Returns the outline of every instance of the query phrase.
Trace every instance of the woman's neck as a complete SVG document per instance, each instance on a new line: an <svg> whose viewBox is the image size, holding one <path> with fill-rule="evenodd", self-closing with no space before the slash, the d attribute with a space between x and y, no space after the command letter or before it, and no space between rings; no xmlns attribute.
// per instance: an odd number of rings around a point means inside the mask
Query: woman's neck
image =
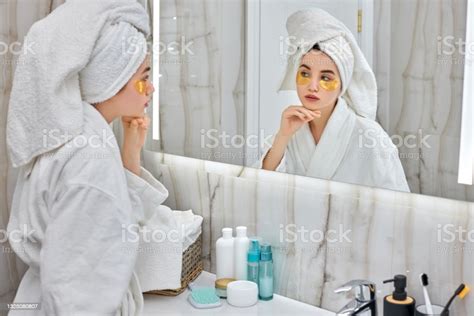
<svg viewBox="0 0 474 316"><path fill-rule="evenodd" d="M112 104L108 104L107 101L103 101L105 102L98 103L94 105L97 110L104 118L107 122L109 125L116 117L115 113L109 110L114 108L110 105Z"/></svg>
<svg viewBox="0 0 474 316"><path fill-rule="evenodd" d="M335 103L333 106L332 106L321 110L321 117L313 120L314 121L309 122L309 127L312 135L316 144L318 144L320 140L328 121L332 114L337 104L337 99Z"/></svg>

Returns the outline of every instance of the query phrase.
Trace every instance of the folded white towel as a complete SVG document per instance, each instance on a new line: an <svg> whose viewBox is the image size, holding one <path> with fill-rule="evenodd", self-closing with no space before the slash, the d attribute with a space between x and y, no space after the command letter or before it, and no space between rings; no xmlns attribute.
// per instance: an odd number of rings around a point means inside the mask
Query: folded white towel
<svg viewBox="0 0 474 316"><path fill-rule="evenodd" d="M140 237L140 242L136 264L136 270L140 283L143 292L154 290L173 289L181 287L182 258L183 250L183 245L181 233L179 227L174 220L169 218L163 219L162 214L167 216L173 212L166 206L155 207L156 216L148 220L142 228L143 233ZM169 221L167 225L165 221Z"/></svg>
<svg viewBox="0 0 474 316"><path fill-rule="evenodd" d="M153 290L174 289L181 287L182 256L183 250L183 242L180 228L175 218L173 211L168 207L162 204L168 196L168 190L146 170L142 167L140 178L126 169L127 180L129 187L130 198L135 211L143 210L143 213L136 213L137 219L140 225L140 232L138 255L135 267L142 291L145 292Z"/></svg>
<svg viewBox="0 0 474 316"><path fill-rule="evenodd" d="M14 78L9 106L7 126L7 140L11 161L14 167L19 167L27 164L37 156L57 148L81 134L84 125L83 110L83 101L89 102L100 101L115 94L131 77L144 59L144 37L149 34L149 18L143 7L135 0L69 0L45 18L35 23L28 33L25 40L33 44L33 51L25 50L20 55Z"/></svg>
<svg viewBox="0 0 474 316"><path fill-rule="evenodd" d="M147 219L144 226L145 235L153 237L146 241L142 238L140 242L139 252L136 264L136 269L140 282L141 287L143 292L155 290L176 289L181 287L182 257L185 250L197 240L201 233L201 226L203 218L198 215L194 215L192 211L171 211L173 220L168 221L174 225L163 226L163 220L158 216ZM170 213L170 209L162 204L157 210L159 210L168 217ZM164 237L164 233L168 235L169 239L163 240L159 237Z"/></svg>
<svg viewBox="0 0 474 316"><path fill-rule="evenodd" d="M201 225L204 217L194 214L191 209L186 211L173 211L173 214L176 220L177 224L181 229L183 241L183 254L187 250L189 246L193 244L199 237L202 231Z"/></svg>

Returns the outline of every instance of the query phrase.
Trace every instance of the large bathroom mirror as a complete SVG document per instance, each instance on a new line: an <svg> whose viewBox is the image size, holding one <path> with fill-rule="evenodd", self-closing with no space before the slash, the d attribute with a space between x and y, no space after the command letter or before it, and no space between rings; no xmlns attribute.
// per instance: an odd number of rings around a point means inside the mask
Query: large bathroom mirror
<svg viewBox="0 0 474 316"><path fill-rule="evenodd" d="M472 184L472 74L472 58L474 46L467 26L474 18L468 19L468 0L399 0L162 0L154 2L154 77L159 87L153 108L153 136L148 148L165 153L369 186L469 201L474 201L474 188ZM343 36L334 36L332 32L342 32Z"/></svg>

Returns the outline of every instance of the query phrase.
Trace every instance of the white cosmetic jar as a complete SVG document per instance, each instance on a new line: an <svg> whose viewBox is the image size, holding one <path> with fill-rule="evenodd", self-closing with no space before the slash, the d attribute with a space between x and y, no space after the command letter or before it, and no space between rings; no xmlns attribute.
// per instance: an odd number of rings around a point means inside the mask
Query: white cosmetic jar
<svg viewBox="0 0 474 316"><path fill-rule="evenodd" d="M238 281L230 282L227 286L227 302L231 305L237 307L248 307L253 305L258 302L258 287L256 283L249 281L240 280Z"/></svg>

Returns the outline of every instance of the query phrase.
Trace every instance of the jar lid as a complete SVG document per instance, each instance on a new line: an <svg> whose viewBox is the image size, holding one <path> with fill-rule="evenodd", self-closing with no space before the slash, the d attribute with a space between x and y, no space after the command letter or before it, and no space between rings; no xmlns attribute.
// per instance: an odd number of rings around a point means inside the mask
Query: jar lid
<svg viewBox="0 0 474 316"><path fill-rule="evenodd" d="M222 278L215 281L215 287L221 289L226 289L228 284L229 283L237 280L233 278Z"/></svg>
<svg viewBox="0 0 474 316"><path fill-rule="evenodd" d="M227 290L227 301L230 305L238 307L248 307L253 305L258 302L258 287L256 283L250 281L240 280L229 284Z"/></svg>

